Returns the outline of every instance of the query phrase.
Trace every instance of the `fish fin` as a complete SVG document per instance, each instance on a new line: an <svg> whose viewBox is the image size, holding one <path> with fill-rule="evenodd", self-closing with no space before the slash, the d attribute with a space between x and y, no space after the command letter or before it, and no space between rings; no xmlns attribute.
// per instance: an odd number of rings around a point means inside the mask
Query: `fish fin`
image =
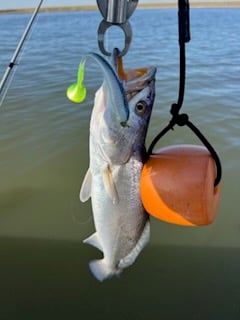
<svg viewBox="0 0 240 320"><path fill-rule="evenodd" d="M92 180L92 176L90 168L87 171L82 184L80 191L79 197L81 202L86 202L91 196L91 190Z"/></svg>
<svg viewBox="0 0 240 320"><path fill-rule="evenodd" d="M109 166L107 166L103 171L102 173L104 186L107 193L112 200L113 204L115 204L119 201L117 191L115 187L112 175L112 172Z"/></svg>
<svg viewBox="0 0 240 320"><path fill-rule="evenodd" d="M89 263L89 266L91 271L97 280L101 281L112 278L114 276L116 276L120 274L122 270L114 269L110 267L107 263L105 259L100 259L102 260L94 260Z"/></svg>
<svg viewBox="0 0 240 320"><path fill-rule="evenodd" d="M94 234L93 234L89 237L84 240L83 239L83 243L86 243L93 246L98 249L102 251L102 247L99 240L99 239L96 231Z"/></svg>
<svg viewBox="0 0 240 320"><path fill-rule="evenodd" d="M128 255L119 261L118 268L123 269L128 267L133 264L137 257L148 242L150 237L150 222L149 219L146 223L142 233L136 245Z"/></svg>

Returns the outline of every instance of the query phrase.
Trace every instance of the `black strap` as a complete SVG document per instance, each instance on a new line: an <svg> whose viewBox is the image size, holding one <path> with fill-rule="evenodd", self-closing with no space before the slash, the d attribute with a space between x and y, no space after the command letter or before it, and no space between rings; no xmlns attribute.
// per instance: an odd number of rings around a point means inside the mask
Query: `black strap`
<svg viewBox="0 0 240 320"><path fill-rule="evenodd" d="M180 59L179 89L178 99L177 103L172 104L170 112L172 114L172 118L167 126L155 137L150 146L148 150L148 155L151 155L155 146L160 139L171 129L173 129L176 124L180 126L187 125L195 134L206 147L209 151L215 162L217 174L215 179L214 186L218 185L221 179L222 173L221 163L219 158L215 150L205 137L200 131L193 123L189 121L189 118L187 114L179 114L181 108L183 103L184 98L185 84L186 64L185 47L185 43L190 42L190 24L189 13L190 9L188 0L178 0L178 21L179 37Z"/></svg>

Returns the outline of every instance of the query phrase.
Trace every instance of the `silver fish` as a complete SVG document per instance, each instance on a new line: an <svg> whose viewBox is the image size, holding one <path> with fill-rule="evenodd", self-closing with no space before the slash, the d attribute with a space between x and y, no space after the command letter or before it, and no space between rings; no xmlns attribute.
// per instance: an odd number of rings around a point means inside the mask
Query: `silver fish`
<svg viewBox="0 0 240 320"><path fill-rule="evenodd" d="M140 176L146 152L144 144L155 95L155 78L156 68L148 68L144 75L130 81L120 82L116 73L109 63L98 54L91 54L101 67L104 75L104 83L96 93L94 106L91 117L90 126L90 165L83 182L80 192L80 200L84 202L91 198L96 232L88 238L83 241L103 251L103 259L90 261L90 269L99 282L119 274L127 267L133 264L139 254L149 240L150 232L149 216L144 209L141 201L139 189Z"/></svg>

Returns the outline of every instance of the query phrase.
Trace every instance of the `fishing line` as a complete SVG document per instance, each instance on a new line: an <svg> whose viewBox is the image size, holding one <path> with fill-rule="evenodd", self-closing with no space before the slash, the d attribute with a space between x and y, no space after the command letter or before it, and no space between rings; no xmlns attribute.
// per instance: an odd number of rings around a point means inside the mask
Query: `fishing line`
<svg viewBox="0 0 240 320"><path fill-rule="evenodd" d="M78 225L84 225L88 224L93 220L93 216L88 212L87 216L86 217L82 217L82 213L79 213L78 206L77 209L78 212L77 212L72 209L76 208L75 201L76 200L72 201L73 203L74 201L74 204L71 205L69 209L70 209L72 213L71 216L73 222Z"/></svg>
<svg viewBox="0 0 240 320"><path fill-rule="evenodd" d="M0 95L2 94L4 87L6 84L8 80L9 76L12 71L13 67L17 65L16 62L17 59L25 41L26 41L27 37L35 19L36 18L41 6L44 0L40 0L39 4L38 5L34 11L22 36L16 48L8 66L5 71L0 83ZM1 100L0 106L1 106L6 96L8 90L10 86L9 84L4 92L3 97ZM13 79L13 75L10 81L10 85L11 83ZM21 56L22 58L23 52L22 51L20 58ZM14 75L16 71L12 74ZM32 31L31 34L29 35L32 35Z"/></svg>
<svg viewBox="0 0 240 320"><path fill-rule="evenodd" d="M89 214L89 217L84 220L82 220L82 221L78 219L78 217L76 213L74 213L70 216L72 216L72 219L75 224L80 225L85 225L90 223L93 219L92 215ZM80 216L80 213L79 214Z"/></svg>

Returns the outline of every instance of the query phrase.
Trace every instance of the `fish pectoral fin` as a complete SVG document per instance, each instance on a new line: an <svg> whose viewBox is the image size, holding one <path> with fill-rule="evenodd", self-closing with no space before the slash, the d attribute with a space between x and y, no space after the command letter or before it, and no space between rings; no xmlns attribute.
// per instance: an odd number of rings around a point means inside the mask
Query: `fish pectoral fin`
<svg viewBox="0 0 240 320"><path fill-rule="evenodd" d="M107 193L112 200L113 204L115 204L119 201L117 191L113 181L112 172L109 166L107 166L107 167L103 169L102 174L104 186Z"/></svg>
<svg viewBox="0 0 240 320"><path fill-rule="evenodd" d="M128 255L119 261L118 268L123 269L128 267L132 265L136 259L137 257L146 245L148 243L150 236L150 222L149 219L146 223L142 233L136 245Z"/></svg>
<svg viewBox="0 0 240 320"><path fill-rule="evenodd" d="M87 171L82 184L80 191L79 197L81 202L86 202L91 196L92 177L92 175L90 169L90 167Z"/></svg>
<svg viewBox="0 0 240 320"><path fill-rule="evenodd" d="M99 240L98 235L99 234L95 233L93 234L89 237L84 240L83 239L83 243L85 243L89 244L102 251L103 251L102 247Z"/></svg>

